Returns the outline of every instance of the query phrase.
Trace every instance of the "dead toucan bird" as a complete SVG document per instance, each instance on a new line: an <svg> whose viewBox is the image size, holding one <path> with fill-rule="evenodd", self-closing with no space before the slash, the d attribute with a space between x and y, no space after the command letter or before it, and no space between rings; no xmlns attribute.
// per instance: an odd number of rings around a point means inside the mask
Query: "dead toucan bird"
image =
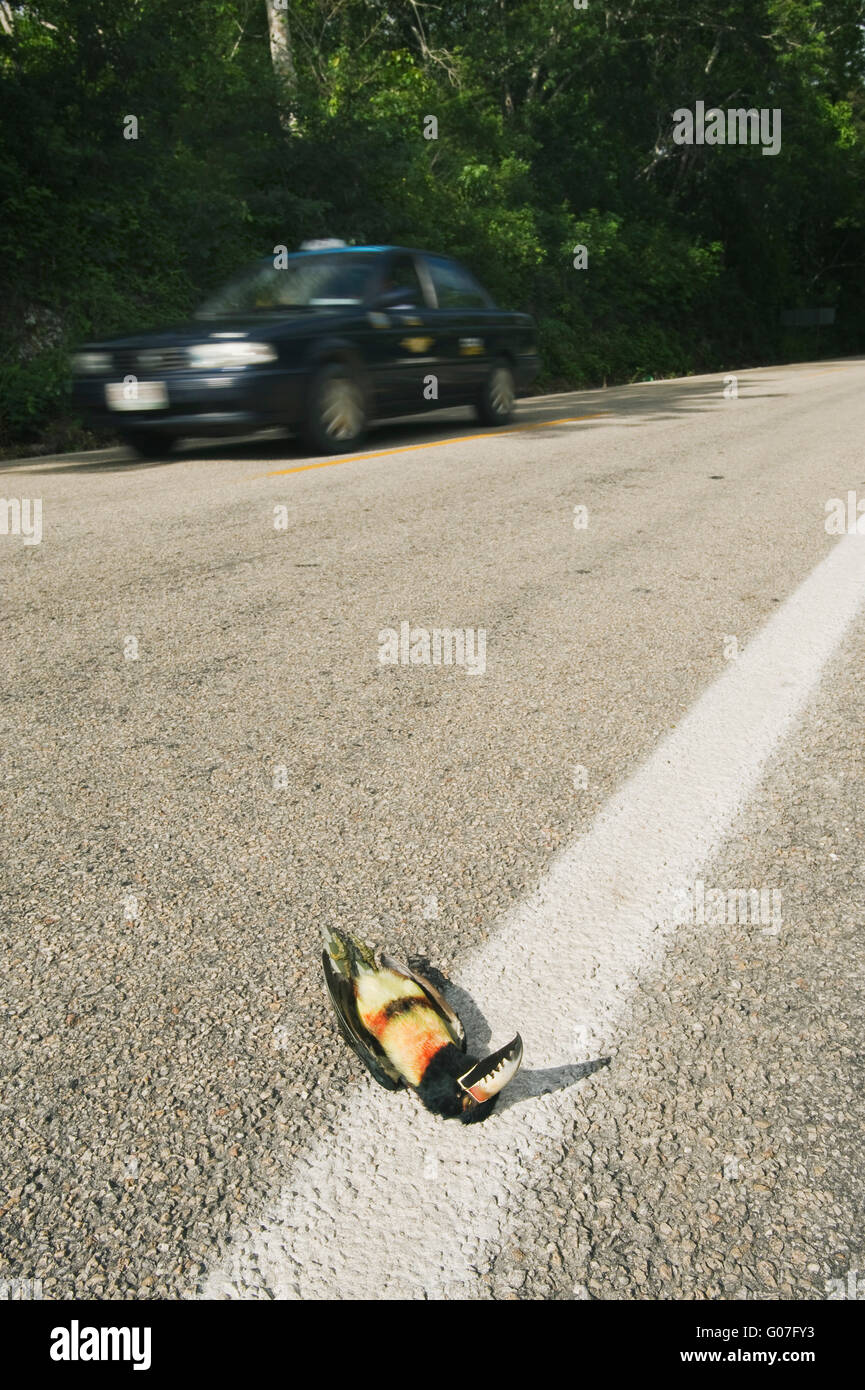
<svg viewBox="0 0 865 1390"><path fill-rule="evenodd" d="M459 1117L465 1124L482 1120L493 1110L499 1093L514 1078L522 1062L522 1042L519 1035L497 1052L480 1060L466 1054L466 1036L459 1018L432 984L410 969L383 955L378 965L371 949L337 928L325 928L322 960L327 988L342 1035L382 1087L393 1090L405 1085L415 1090L428 1110L446 1118Z"/></svg>

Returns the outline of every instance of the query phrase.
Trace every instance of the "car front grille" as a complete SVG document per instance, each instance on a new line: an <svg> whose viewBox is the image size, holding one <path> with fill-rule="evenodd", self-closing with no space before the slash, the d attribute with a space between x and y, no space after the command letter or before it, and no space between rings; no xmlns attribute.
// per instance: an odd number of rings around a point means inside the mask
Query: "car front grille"
<svg viewBox="0 0 865 1390"><path fill-rule="evenodd" d="M186 349L177 347L165 348L130 349L118 350L113 353L113 365L116 370L123 373L136 374L143 372L162 372L186 369L189 365Z"/></svg>

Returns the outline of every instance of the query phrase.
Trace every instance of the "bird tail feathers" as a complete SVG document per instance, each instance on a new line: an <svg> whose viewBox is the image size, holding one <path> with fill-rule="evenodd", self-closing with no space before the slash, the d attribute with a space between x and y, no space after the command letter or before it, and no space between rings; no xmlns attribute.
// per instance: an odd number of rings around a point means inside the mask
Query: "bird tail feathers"
<svg viewBox="0 0 865 1390"><path fill-rule="evenodd" d="M325 947L336 969L347 978L366 969L373 970L377 969L373 951L362 942L338 928L325 926L321 929Z"/></svg>

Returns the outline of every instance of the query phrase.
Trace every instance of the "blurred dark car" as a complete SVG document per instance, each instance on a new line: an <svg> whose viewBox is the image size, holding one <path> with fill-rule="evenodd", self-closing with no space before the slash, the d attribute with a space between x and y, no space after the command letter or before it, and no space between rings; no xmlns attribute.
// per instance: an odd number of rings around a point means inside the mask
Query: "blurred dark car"
<svg viewBox="0 0 865 1390"><path fill-rule="evenodd" d="M212 296L188 324L169 330L85 344L73 359L73 401L91 427L115 430L139 455L164 456L179 436L229 436L277 426L301 433L313 451L345 452L359 445L369 420L461 405L473 405L482 423L502 426L512 418L516 395L524 393L538 372L534 322L530 315L498 309L487 292L461 264L444 256L399 247L329 245L258 262Z"/></svg>

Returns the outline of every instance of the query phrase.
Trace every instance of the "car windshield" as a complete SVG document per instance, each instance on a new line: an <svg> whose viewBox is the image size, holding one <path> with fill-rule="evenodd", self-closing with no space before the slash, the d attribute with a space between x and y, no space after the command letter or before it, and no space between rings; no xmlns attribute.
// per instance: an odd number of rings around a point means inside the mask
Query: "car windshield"
<svg viewBox="0 0 865 1390"><path fill-rule="evenodd" d="M340 254L308 254L288 257L284 268L276 268L271 262L259 263L226 284L202 305L196 316L200 318L213 318L256 312L273 312L314 309L337 309L363 303L374 267L374 257Z"/></svg>

